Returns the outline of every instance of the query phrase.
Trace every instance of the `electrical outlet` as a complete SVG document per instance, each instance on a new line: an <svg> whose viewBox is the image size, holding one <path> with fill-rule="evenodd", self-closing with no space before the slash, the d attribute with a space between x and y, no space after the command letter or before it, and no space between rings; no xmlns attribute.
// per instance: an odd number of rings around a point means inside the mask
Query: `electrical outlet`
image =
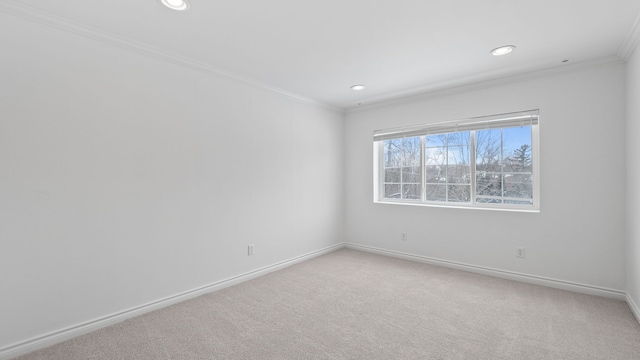
<svg viewBox="0 0 640 360"><path fill-rule="evenodd" d="M402 233L401 236L401 240L403 241L407 241L407 235L406 233Z"/></svg>
<svg viewBox="0 0 640 360"><path fill-rule="evenodd" d="M248 256L253 255L254 251L254 245L248 245L248 255L250 255Z"/></svg>
<svg viewBox="0 0 640 360"><path fill-rule="evenodd" d="M516 251L516 256L519 258L525 258L525 248L517 248Z"/></svg>

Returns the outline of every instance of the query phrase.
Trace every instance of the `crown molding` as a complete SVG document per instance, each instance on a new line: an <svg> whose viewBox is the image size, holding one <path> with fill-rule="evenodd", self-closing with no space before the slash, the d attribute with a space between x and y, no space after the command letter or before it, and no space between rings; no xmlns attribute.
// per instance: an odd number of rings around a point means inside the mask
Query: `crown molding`
<svg viewBox="0 0 640 360"><path fill-rule="evenodd" d="M343 115L344 109L334 106L257 81L189 58L167 52L144 43L121 37L57 16L11 0L0 0L0 12L45 26L55 28L66 32L149 57L200 72L206 74L233 81L240 84L273 92L296 101L317 106Z"/></svg>
<svg viewBox="0 0 640 360"><path fill-rule="evenodd" d="M545 69L532 71L518 75L502 76L495 74L484 80L478 80L475 76L403 91L388 94L378 97L361 100L368 105L349 107L338 107L272 86L268 84L185 57L167 52L144 43L121 37L34 8L14 0L0 0L0 12L96 41L169 63L252 87L270 91L295 101L312 105L341 114L356 112L367 109L407 102L412 102L417 100L466 92L479 89L528 80L591 67L626 62L640 43L640 14L636 19L628 35L615 56Z"/></svg>
<svg viewBox="0 0 640 360"><path fill-rule="evenodd" d="M479 81L471 78L461 78L454 81L432 85L394 93L375 98L365 99L361 102L370 104L347 108L344 114L348 114L388 106L414 102L437 97L448 96L488 88L558 75L559 74L584 70L598 67L625 63L617 56L611 56L602 58L549 68L540 69L514 75L488 77L488 79Z"/></svg>
<svg viewBox="0 0 640 360"><path fill-rule="evenodd" d="M635 21L626 38L619 49L617 54L623 61L627 61L634 52L640 42L640 13Z"/></svg>

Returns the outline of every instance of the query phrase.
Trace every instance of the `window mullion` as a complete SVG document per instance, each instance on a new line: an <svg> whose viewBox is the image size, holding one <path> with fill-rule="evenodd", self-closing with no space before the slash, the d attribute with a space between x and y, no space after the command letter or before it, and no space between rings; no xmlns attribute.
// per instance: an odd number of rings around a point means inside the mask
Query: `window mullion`
<svg viewBox="0 0 640 360"><path fill-rule="evenodd" d="M470 178L471 190L470 194L471 198L471 204L475 205L476 201L476 169L476 130L471 130L470 133L470 162L469 160L470 168Z"/></svg>
<svg viewBox="0 0 640 360"><path fill-rule="evenodd" d="M449 134L445 134L446 138L445 139L445 149L444 147L445 153L445 202L449 202L448 196L449 194L448 174L449 166Z"/></svg>
<svg viewBox="0 0 640 360"><path fill-rule="evenodd" d="M401 200L404 199L404 194L403 190L404 186L404 168L406 165L406 154L404 154L404 145L403 143L402 149L403 153L402 158L399 165L401 167L399 168L400 174L400 186L399 191Z"/></svg>
<svg viewBox="0 0 640 360"><path fill-rule="evenodd" d="M426 136L422 136L420 137L421 149L420 159L421 165L420 164L421 178L421 200L422 202L426 202L426 165L425 167L426 159L425 160L426 152Z"/></svg>
<svg viewBox="0 0 640 360"><path fill-rule="evenodd" d="M500 152L501 156L500 163L500 174L501 194L501 204L504 204L504 186L505 188L504 179L504 133L504 129L500 129L500 140L501 138L500 145Z"/></svg>
<svg viewBox="0 0 640 360"><path fill-rule="evenodd" d="M380 141L378 148L378 154L379 158L378 165L379 172L378 181L379 186L378 193L379 199L385 199L385 174L384 145L384 141Z"/></svg>

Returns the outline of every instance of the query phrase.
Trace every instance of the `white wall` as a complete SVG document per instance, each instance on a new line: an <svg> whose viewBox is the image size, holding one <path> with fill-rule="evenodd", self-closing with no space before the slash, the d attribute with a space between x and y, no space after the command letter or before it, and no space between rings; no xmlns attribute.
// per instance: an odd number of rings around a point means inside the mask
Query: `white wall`
<svg viewBox="0 0 640 360"><path fill-rule="evenodd" d="M269 91L219 78L0 13L0 212L0 351L10 345L251 271L342 242L343 206L343 114L300 102ZM247 256L247 244L255 244L255 256Z"/></svg>
<svg viewBox="0 0 640 360"><path fill-rule="evenodd" d="M627 272L627 292L636 315L640 321L640 274L640 159L640 142L638 138L640 134L640 51L636 50L627 63L627 169L628 211L627 217L628 227Z"/></svg>
<svg viewBox="0 0 640 360"><path fill-rule="evenodd" d="M346 240L351 243L482 267L520 273L613 290L622 295L625 289L625 183L625 69L623 63L603 66L444 96L425 98L379 107L365 108L346 114ZM511 212L381 204L372 203L373 191L372 131L380 129L488 115L540 108L541 209L539 213ZM520 260L515 256L517 246L526 248L526 258ZM401 241L401 232L408 233L408 241Z"/></svg>

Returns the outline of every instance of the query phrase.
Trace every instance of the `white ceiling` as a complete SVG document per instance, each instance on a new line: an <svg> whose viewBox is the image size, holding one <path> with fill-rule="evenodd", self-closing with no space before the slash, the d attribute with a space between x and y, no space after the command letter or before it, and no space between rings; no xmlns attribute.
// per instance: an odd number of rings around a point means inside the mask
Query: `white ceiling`
<svg viewBox="0 0 640 360"><path fill-rule="evenodd" d="M230 76L240 78L336 108L346 109L404 96L432 91L566 65L562 59L573 58L573 64L621 55L638 37L637 19L640 12L640 0L328 0L316 1L294 0L192 0L189 11L180 13L163 7L158 0L19 0L0 0L0 10L24 13L38 19L125 42ZM517 49L509 55L495 58L488 53L492 48L508 44L516 45ZM348 86L361 83L367 86L364 91L354 92Z"/></svg>

